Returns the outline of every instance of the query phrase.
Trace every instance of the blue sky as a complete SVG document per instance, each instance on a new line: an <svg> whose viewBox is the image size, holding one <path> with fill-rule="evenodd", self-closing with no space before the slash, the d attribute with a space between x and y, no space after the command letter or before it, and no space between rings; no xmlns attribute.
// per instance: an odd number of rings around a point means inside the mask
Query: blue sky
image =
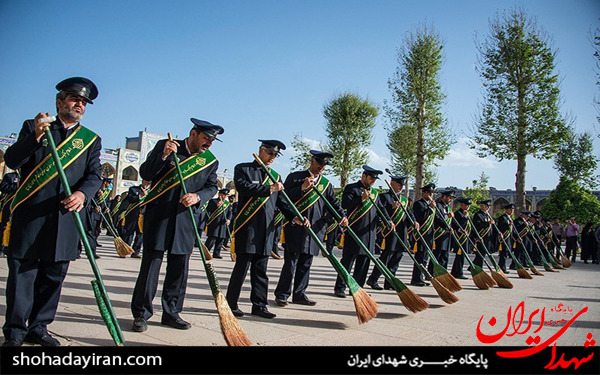
<svg viewBox="0 0 600 375"><path fill-rule="evenodd" d="M311 140L324 142L322 107L336 93L352 91L382 106L383 101L390 98L387 82L397 68L396 57L404 35L422 23L433 24L445 44L445 60L441 81L448 98L445 113L459 140L438 171L438 185L465 187L483 171L490 176L490 186L514 189L516 162L477 158L466 144L481 95L481 82L474 69L477 56L474 40L487 35L489 20L497 12L515 6L523 6L551 36L558 51L556 63L561 76L562 112L573 114L577 131L593 131L597 124L593 98L600 93L595 83L593 50L589 37L590 31L600 26L600 2L579 0L511 1L333 1L98 1L66 2L0 1L0 82L0 136L18 132L23 121L39 112L54 111L55 83L69 76L85 76L97 83L100 94L94 105L88 107L83 123L99 133L106 148L124 147L126 137L133 137L144 128L153 133L186 135L191 126L190 117L204 119L224 126L223 143L215 143L213 150L224 169L232 170L237 163L249 160L258 147L257 138L277 138L288 144L296 132ZM559 180L551 162L529 159L526 188L552 189ZM372 167L385 168L390 155L385 145L384 116L380 114L370 150ZM290 170L289 155L276 161L274 167L285 176Z"/></svg>

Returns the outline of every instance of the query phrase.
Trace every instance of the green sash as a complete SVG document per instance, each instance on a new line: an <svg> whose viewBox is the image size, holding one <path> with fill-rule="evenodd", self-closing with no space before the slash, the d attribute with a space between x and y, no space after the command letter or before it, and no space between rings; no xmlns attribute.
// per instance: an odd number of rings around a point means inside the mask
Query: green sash
<svg viewBox="0 0 600 375"><path fill-rule="evenodd" d="M110 215L113 216L117 213L123 201L124 200L119 200L121 201L117 202L116 206L111 210Z"/></svg>
<svg viewBox="0 0 600 375"><path fill-rule="evenodd" d="M21 204L55 178L58 174L52 155L48 154L32 171L20 185L10 206L12 213ZM93 132L85 127L80 125L73 133L57 146L57 151L62 165L65 170L80 156L88 149L98 136Z"/></svg>
<svg viewBox="0 0 600 375"><path fill-rule="evenodd" d="M402 195L400 195L400 204L405 208L403 209L399 206L393 213L391 217L393 222L395 226L398 226L401 221L402 221L406 214L406 210L408 209L408 198ZM383 233L384 237L386 237L392 232L392 228L384 228L388 231ZM384 230L383 226L381 230Z"/></svg>
<svg viewBox="0 0 600 375"><path fill-rule="evenodd" d="M217 208L210 216L206 225L207 227L219 216L229 207L230 203L228 199L224 200L222 205L218 207Z"/></svg>
<svg viewBox="0 0 600 375"><path fill-rule="evenodd" d="M436 228L434 234L434 239L438 239L446 230L446 228L440 227L441 228ZM449 228L451 225L452 219L451 217L447 217L445 220ZM447 214L450 214L451 212L451 207L447 205L446 210Z"/></svg>
<svg viewBox="0 0 600 375"><path fill-rule="evenodd" d="M372 199L365 199L359 207L355 208L352 212L348 217L349 226L353 225L357 221L365 215L372 207L378 196L379 192L371 186L370 195Z"/></svg>
<svg viewBox="0 0 600 375"><path fill-rule="evenodd" d="M468 238L471 232L471 222L467 220L466 224L463 229L464 229L464 233L462 232L456 232L457 234L457 238L461 246L464 245Z"/></svg>
<svg viewBox="0 0 600 375"><path fill-rule="evenodd" d="M143 205L147 195L143 196L138 202L131 204L129 204L126 210L125 210L119 215L118 220L121 220L131 213L133 210L139 206Z"/></svg>
<svg viewBox="0 0 600 375"><path fill-rule="evenodd" d="M108 189L105 189L97 201L98 205L99 205L103 202L104 202L107 197L108 197L112 190L112 188Z"/></svg>
<svg viewBox="0 0 600 375"><path fill-rule="evenodd" d="M311 188L307 193L294 203L300 213L303 213L318 201L319 195ZM326 190L330 183L328 179L321 175L319 175L318 179L315 183L315 187L322 193ZM289 222L280 211L273 222L277 225L281 222L283 227Z"/></svg>
<svg viewBox="0 0 600 375"><path fill-rule="evenodd" d="M491 231L491 227L492 227L491 223L488 218L487 224L488 222L488 226L483 228L482 229L478 231L480 237L483 238Z"/></svg>
<svg viewBox="0 0 600 375"><path fill-rule="evenodd" d="M255 197L250 199L239 212L234 221L234 225L233 230L231 235L234 236L236 232L246 224L260 209L268 200L270 197L270 195L266 197ZM280 175L274 170L270 168L270 174L274 177L275 181L280 182ZM270 179L267 175L261 185L270 186L271 184Z"/></svg>
<svg viewBox="0 0 600 375"><path fill-rule="evenodd" d="M205 153L192 155L179 163L183 178L185 180L200 172L216 162L216 158L209 149L204 152ZM145 205L160 197L164 193L180 184L177 170L174 166L152 187L141 204Z"/></svg>

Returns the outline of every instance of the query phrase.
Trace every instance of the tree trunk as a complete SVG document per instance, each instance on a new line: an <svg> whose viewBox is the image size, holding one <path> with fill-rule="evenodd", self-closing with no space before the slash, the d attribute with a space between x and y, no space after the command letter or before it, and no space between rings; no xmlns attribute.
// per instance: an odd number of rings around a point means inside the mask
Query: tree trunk
<svg viewBox="0 0 600 375"><path fill-rule="evenodd" d="M416 157L415 182L414 202L415 201L421 198L421 189L423 185L424 173L424 163L425 165L424 156L424 142L425 120L425 103L419 106L417 117L417 134Z"/></svg>
<svg viewBox="0 0 600 375"><path fill-rule="evenodd" d="M521 211L526 210L525 182L526 172L526 154L519 154L517 157L517 169L515 185L516 193L516 202L515 200L516 211L520 214Z"/></svg>

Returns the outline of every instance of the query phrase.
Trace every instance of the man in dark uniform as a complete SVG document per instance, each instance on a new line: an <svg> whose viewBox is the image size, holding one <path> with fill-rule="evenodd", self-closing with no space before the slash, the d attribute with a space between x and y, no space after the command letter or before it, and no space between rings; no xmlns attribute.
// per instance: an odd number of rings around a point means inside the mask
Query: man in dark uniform
<svg viewBox="0 0 600 375"><path fill-rule="evenodd" d="M390 184L393 190L382 194L379 197L388 214L392 219L395 226L395 231L408 249L410 245L407 234L411 222L405 213L405 209L414 222L414 217L412 213L408 208L408 199L401 195L407 176L390 176L391 180ZM385 266L395 275L404 252L404 248L390 228L384 227L382 232L384 236L384 245L380 259ZM378 284L378 280L381 275L381 271L375 266L366 283L373 289L377 290L386 289L393 289L392 285L386 279L383 288ZM401 201L397 200L396 195L400 196ZM404 206L404 210L400 207L400 203Z"/></svg>
<svg viewBox="0 0 600 375"><path fill-rule="evenodd" d="M454 214L452 211L452 201L455 196L455 191L449 189L441 191L441 199L436 204L436 215L434 225L435 229L434 234L434 244L433 253L439 264L445 268L448 268L449 253L452 246L452 234L446 229L451 227L452 221ZM433 262L430 262L428 269L431 274L433 274Z"/></svg>
<svg viewBox="0 0 600 375"><path fill-rule="evenodd" d="M516 241L515 248L515 256L520 263L524 265L528 265L524 252L527 251L529 256L531 252L531 248L532 244L527 228L527 223L529 219L530 211L521 211L520 216L514 222L513 229L514 237ZM511 269L516 269L516 265L512 262L510 268Z"/></svg>
<svg viewBox="0 0 600 375"><path fill-rule="evenodd" d="M256 160L254 161L236 165L234 171L234 180L235 188L238 193L239 207L233 234L235 243L236 264L233 268L226 294L226 298L234 315L238 317L245 315L238 307L238 302L242 286L250 267L251 289L250 298L252 305L252 314L269 319L277 316L269 311L267 305L268 282L267 267L274 235L274 219L275 207L278 207L287 219L301 225L291 209L279 192L285 188L279 180L279 175L276 176L277 183L272 184L266 173ZM268 168L285 147L283 143L277 140L258 140L262 143L259 149L258 157ZM270 170L273 176L276 171Z"/></svg>
<svg viewBox="0 0 600 375"><path fill-rule="evenodd" d="M531 245L531 255L534 265L542 266L543 264L540 252L538 249L538 246L542 246L537 239L534 233L537 229L539 225L539 221L538 221L541 217L539 211L531 212L529 219L529 230L528 232L530 237Z"/></svg>
<svg viewBox="0 0 600 375"><path fill-rule="evenodd" d="M209 122L192 118L193 127L186 139L177 141L163 140L159 141L140 168L140 176L147 181L151 181L152 187L144 202L145 208L144 224L143 253L140 270L135 286L132 298L131 309L134 319L133 330L141 333L147 329L147 321L153 314L152 301L157 291L159 274L165 250L167 253L167 265L161 297L162 311L161 323L177 329L188 329L192 326L178 315L183 308L188 276L190 255L193 250L195 239L193 224L188 212L188 207L197 210L215 195L217 188L217 177L218 161L209 150L216 137L224 132L222 127ZM163 177L178 181L172 153L175 153L181 164L186 163L181 169L193 174L188 177L184 176L188 193L184 195L180 184L163 188L160 182Z"/></svg>
<svg viewBox="0 0 600 375"><path fill-rule="evenodd" d="M284 259L279 255L279 245L281 240L281 236L283 231L283 214L280 214L280 210L276 208L274 215L275 219L274 225L275 229L272 246L271 247L271 256L275 259L280 260ZM282 243L282 246L285 247L285 243Z"/></svg>
<svg viewBox="0 0 600 375"><path fill-rule="evenodd" d="M234 220L232 219L236 217L238 203L236 199L236 194L228 195L228 199L230 203L231 208L230 209L231 213L231 217L230 222L227 229L227 236L223 245L223 247L227 249L228 250L230 249L231 233L233 229Z"/></svg>
<svg viewBox="0 0 600 375"><path fill-rule="evenodd" d="M63 282L70 262L76 259L79 238L75 222L70 211L79 211L89 203L101 185L100 153L102 148L100 138L79 123L87 106L99 95L95 83L85 78L75 77L61 81L55 88L60 92L56 95L57 119L52 122L44 122L50 113L40 113L32 120L26 120L15 143L6 150L5 161L9 169L18 169L25 178L19 190L38 187L36 194L13 201L8 259L9 271L6 288L6 318L3 330L7 346L20 346L24 341L45 346L59 346L60 342L48 333L47 326L54 320ZM37 173L46 168L38 165L48 156L48 167L54 163L44 133L49 128L59 149L63 143L69 148L81 150L64 170L73 192L68 198L64 195L59 177L39 179Z"/></svg>
<svg viewBox="0 0 600 375"><path fill-rule="evenodd" d="M452 225L460 245L453 239L452 243L453 245L453 251L455 255L451 272L454 277L460 279L469 279L464 274L463 270L464 264L464 258L472 250L470 238L472 238L472 230L469 218L469 210L471 203L471 198L458 197L456 201L460 203L460 208L454 212L454 219ZM468 253L464 254L460 247Z"/></svg>
<svg viewBox="0 0 600 375"><path fill-rule="evenodd" d="M492 231L492 225L496 223L490 217L488 214L489 207L490 209L491 200L487 199L476 202L480 205L480 210L475 213L472 220L474 228L479 234L479 236L475 235L475 241L477 246L476 250L476 255L473 263L481 267L483 266L483 261L486 251L492 249L493 242ZM481 236L482 241L478 240Z"/></svg>
<svg viewBox="0 0 600 375"><path fill-rule="evenodd" d="M215 258L222 258L221 253L224 241L227 236L227 227L229 224L232 217L231 214L231 207L227 195L230 190L226 188L219 190L218 197L210 200L206 209L208 217L207 222L207 234L208 238L205 245L209 251L214 247L213 256Z"/></svg>
<svg viewBox="0 0 600 375"><path fill-rule="evenodd" d="M434 231L434 223L436 202L432 199L435 188L435 184L431 183L426 185L421 188L422 194L422 198L416 201L413 205L413 213L415 218L415 222L419 224L421 235L429 248L433 249ZM417 244L417 251L415 255L416 261L420 264L426 265L428 260L428 255L422 241L417 233L414 233L414 238ZM430 285L424 281L421 271L415 264L413 267L411 285L420 286Z"/></svg>
<svg viewBox="0 0 600 375"><path fill-rule="evenodd" d="M377 224L379 220L377 209L370 201L374 200L385 216L387 220L391 221L382 202L373 186L375 182L383 172L372 168L367 165L363 165L363 173L360 180L345 186L342 197L342 206L348 214L349 227L353 230L369 251L374 254L377 228ZM350 236L346 234L341 263L349 273L354 265L353 277L361 287L365 284L369 268L370 260L358 243ZM334 294L338 297L345 298L346 285L338 275L334 288Z"/></svg>
<svg viewBox="0 0 600 375"><path fill-rule="evenodd" d="M3 176L2 182L0 184L0 210L1 214L0 227L0 257L6 257L7 249L4 245L3 240L4 232L10 219L11 210L10 209L12 199L18 187L19 177L18 173L8 173Z"/></svg>
<svg viewBox="0 0 600 375"><path fill-rule="evenodd" d="M308 170L293 172L286 179L284 183L285 190L290 198L301 210L306 207L302 212L305 218L309 220L311 227L321 242L324 242L327 225L324 215L328 208L325 203L313 190L314 185L341 216L343 211L339 201L336 197L332 185L322 174L333 155L326 152L311 150L311 162ZM283 226L286 245L284 256L284 264L281 270L279 281L275 290L275 301L280 306L287 306L287 300L291 294L293 303L314 306L316 301L310 300L305 293L309 283L310 269L314 256L319 254L320 248L304 227L288 224ZM347 226L347 218L343 217L340 225Z"/></svg>
<svg viewBox="0 0 600 375"><path fill-rule="evenodd" d="M509 256L509 254L505 247L508 246L512 252L513 241L512 234L512 215L514 211L515 205L513 204L508 204L503 207L506 212L497 218L497 227L500 232L502 237L498 236L497 246L499 255L499 265L501 269L504 273L509 273L506 267L506 261Z"/></svg>
<svg viewBox="0 0 600 375"><path fill-rule="evenodd" d="M140 254L143 243L143 233L140 229L139 224L139 216L141 215L143 207L139 203L145 196L150 185L150 182L144 180L140 186L133 186L129 188L126 196L122 205L125 209L123 215L123 219L120 220L120 231L122 240L127 244L131 246L134 252L131 256L133 258L141 258Z"/></svg>

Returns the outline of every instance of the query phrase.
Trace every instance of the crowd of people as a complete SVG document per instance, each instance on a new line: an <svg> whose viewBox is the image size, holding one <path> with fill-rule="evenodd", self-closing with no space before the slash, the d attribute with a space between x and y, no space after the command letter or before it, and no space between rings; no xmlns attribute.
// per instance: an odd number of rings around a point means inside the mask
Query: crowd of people
<svg viewBox="0 0 600 375"><path fill-rule="evenodd" d="M167 263L161 292L161 324L185 331L192 326L180 316L184 306L191 254L195 246L204 247L218 260L226 248L235 262L226 290L226 300L234 316L245 316L238 303L249 271L251 314L270 320L277 316L269 310L267 264L271 257L281 260L280 241L284 250L282 267L273 298L280 308L292 303L313 306L318 303L307 295L313 258L321 254L332 256L334 247L342 248L341 264L361 288L366 285L373 289L393 289L388 280L380 287L381 267L370 267L372 255L379 250L386 277L396 273L404 252L414 253L414 265L410 284L419 287L427 286L434 262L450 270L453 277L465 280L464 259L474 253L473 264L481 267L487 253L496 254L502 273L525 265L532 268L562 256L562 242L567 256L574 262L581 248L581 259L598 264L599 229L589 222L581 229L573 217L564 227L557 218L549 220L537 212L522 211L514 218L515 204L504 205L502 215L493 218L490 212L491 201L457 197L452 189L437 189L433 182L421 187L421 197L411 205L403 192L408 176L390 175L389 190L380 191L373 186L384 173L365 164L360 179L344 187L340 198L323 172L336 155L311 149L309 168L291 173L284 179L270 166L286 147L280 140L260 139L254 160L236 165L233 179L235 194L228 188L219 189L217 181L218 160L209 149L225 128L193 117L188 137L180 140L164 139L157 143L139 170L143 183L109 200L113 188L111 176L103 176L100 165L101 139L79 123L88 105L96 99L99 90L91 80L75 76L57 84L56 117L44 112L25 122L16 141L5 153L6 166L18 172L6 174L1 184L2 230L9 271L6 288L6 318L3 330L6 346L20 346L25 342L53 347L61 344L46 328L54 319L68 265L82 255L81 240L70 212L81 212L90 253L95 259L98 235L102 226L133 248L132 258L141 258L140 269L131 297L132 330L139 333L148 330L148 321L154 314L154 299L159 287L159 276L165 255ZM53 159L48 141L56 141L65 176L73 192L67 195L57 175L63 172ZM331 290L338 298L347 298L348 278L338 277ZM198 243L197 231L206 231L205 243ZM473 216L468 212L473 202L480 208ZM453 264L449 265L450 251L455 253Z"/></svg>

